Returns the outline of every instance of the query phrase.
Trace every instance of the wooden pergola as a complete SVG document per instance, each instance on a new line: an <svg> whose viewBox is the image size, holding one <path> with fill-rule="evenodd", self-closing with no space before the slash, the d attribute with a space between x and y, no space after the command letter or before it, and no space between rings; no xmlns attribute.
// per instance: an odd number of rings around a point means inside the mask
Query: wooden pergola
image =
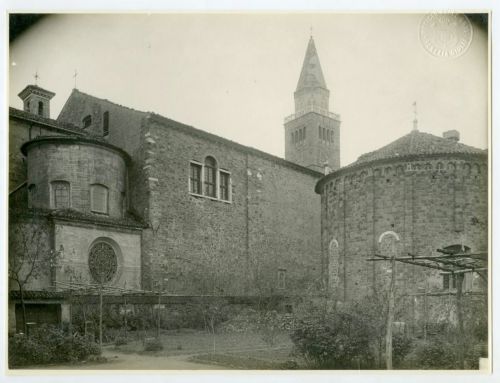
<svg viewBox="0 0 500 383"><path fill-rule="evenodd" d="M392 266L389 300L389 307L387 321L386 348L386 359L387 369L392 369L392 325L394 317L394 298L395 282L396 262L399 262L441 271L441 275L451 275L455 277L456 285L456 296L457 320L460 332L463 333L464 329L462 304L463 286L464 275L467 273L477 273L483 280L487 281L488 265L488 252L479 252L471 253L469 247L462 245L452 245L444 248L436 249L437 254L422 256L409 253L405 256L391 256L379 254L374 254L374 257L365 259L368 261L390 261ZM463 369L465 359L464 350L462 349L460 355L460 361ZM394 233L392 233L398 242L400 238ZM383 236L381 236L378 243L380 243Z"/></svg>

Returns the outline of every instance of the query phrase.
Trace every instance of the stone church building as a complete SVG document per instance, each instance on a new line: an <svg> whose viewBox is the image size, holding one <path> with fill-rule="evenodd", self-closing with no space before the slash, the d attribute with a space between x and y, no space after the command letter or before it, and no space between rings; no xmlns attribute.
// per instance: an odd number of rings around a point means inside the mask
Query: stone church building
<svg viewBox="0 0 500 383"><path fill-rule="evenodd" d="M29 85L19 93L25 109L9 108L9 201L11 210L23 211L23 224L9 225L10 236L14 243L19 225L30 225L33 210L43 223L43 243L37 247L56 254L59 260L27 284L26 297L32 317L43 312L48 321L65 316L60 307L65 295L60 293L70 281L92 284L99 283L136 290L150 291L161 282L168 294L185 296L206 295L241 296L300 296L327 291L337 300L350 300L367 294L377 279L377 266L364 260L376 250L379 234L389 230L400 233L405 251L419 252L465 240L473 250L487 250L487 230L477 222L487 222L487 152L459 143L458 131L451 131L443 138L415 131L376 151L363 155L351 165L340 168L340 116L330 111L329 91L325 82L314 42L311 36L295 93L295 113L285 118L285 159L240 144L153 113L138 111L74 89L57 118L50 118L50 100L55 94L36 85ZM18 286L11 281L10 317L9 328L15 330L19 307ZM402 276L402 283L409 286L420 277L409 268ZM12 245L9 256L16 256Z"/></svg>

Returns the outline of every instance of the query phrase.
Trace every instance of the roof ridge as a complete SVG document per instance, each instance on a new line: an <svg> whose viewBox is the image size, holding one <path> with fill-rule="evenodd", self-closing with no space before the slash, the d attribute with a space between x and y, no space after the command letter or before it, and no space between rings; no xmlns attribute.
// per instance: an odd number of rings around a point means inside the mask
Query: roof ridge
<svg viewBox="0 0 500 383"><path fill-rule="evenodd" d="M9 106L9 115L20 118L28 119L36 123L47 125L52 127L56 129L60 129L70 131L74 133L78 133L84 135L88 135L88 133L79 127L71 123L63 122L49 117L45 117L34 114L20 109Z"/></svg>
<svg viewBox="0 0 500 383"><path fill-rule="evenodd" d="M441 154L452 153L484 153L485 149L481 149L462 143L458 142L426 132L417 131L413 131L373 151L360 155L356 161L351 164L352 165L379 159L401 157L412 155L428 154L443 153Z"/></svg>
<svg viewBox="0 0 500 383"><path fill-rule="evenodd" d="M134 112L145 114L150 113L150 112L137 109L111 101L108 99L95 96L82 91L76 88L74 88L72 92L76 92L84 96L92 98L96 100L103 101L116 106L130 110Z"/></svg>

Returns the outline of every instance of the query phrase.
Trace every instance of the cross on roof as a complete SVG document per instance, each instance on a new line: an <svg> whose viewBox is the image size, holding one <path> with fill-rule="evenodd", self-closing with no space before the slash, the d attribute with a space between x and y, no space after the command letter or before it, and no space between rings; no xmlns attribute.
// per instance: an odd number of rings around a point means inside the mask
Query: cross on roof
<svg viewBox="0 0 500 383"><path fill-rule="evenodd" d="M35 85L37 85L38 80L39 76L37 70L36 73L34 75L35 81Z"/></svg>
<svg viewBox="0 0 500 383"><path fill-rule="evenodd" d="M73 77L74 79L74 87L76 90L76 86L77 76L78 74L76 69L75 69Z"/></svg>

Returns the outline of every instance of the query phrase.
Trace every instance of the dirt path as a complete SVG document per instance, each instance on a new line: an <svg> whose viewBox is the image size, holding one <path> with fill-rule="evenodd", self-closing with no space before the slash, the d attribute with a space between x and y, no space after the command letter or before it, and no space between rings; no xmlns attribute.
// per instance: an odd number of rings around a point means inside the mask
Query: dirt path
<svg viewBox="0 0 500 383"><path fill-rule="evenodd" d="M87 363L70 365L50 366L45 367L44 369L57 370L219 370L228 369L223 367L205 364L190 362L187 360L193 355L167 356L156 356L132 354L126 354L115 352L112 350L104 350L102 355L107 358L108 362L102 363L91 362Z"/></svg>

